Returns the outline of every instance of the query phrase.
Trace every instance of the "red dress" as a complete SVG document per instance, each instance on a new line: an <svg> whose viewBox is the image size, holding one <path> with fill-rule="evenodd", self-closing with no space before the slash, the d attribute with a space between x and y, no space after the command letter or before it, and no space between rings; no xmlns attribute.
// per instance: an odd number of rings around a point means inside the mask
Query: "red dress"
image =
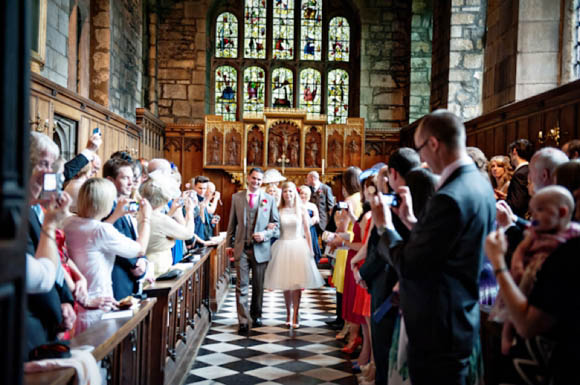
<svg viewBox="0 0 580 385"><path fill-rule="evenodd" d="M349 322L360 324L365 322L363 317L359 314L353 313L357 288L353 273L350 267L350 262L357 253L355 250L349 250L348 253L345 271L342 314L343 319ZM361 242L361 229L359 223L355 221L353 228L354 237L352 242Z"/></svg>
<svg viewBox="0 0 580 385"><path fill-rule="evenodd" d="M367 290L360 286L361 285L356 285L356 290L354 306L353 312L362 316L366 317L370 317L371 313L371 297ZM363 244L365 243L370 233L370 226L372 221L369 219L366 225L363 240ZM358 265L359 267L363 265L365 260L363 259Z"/></svg>

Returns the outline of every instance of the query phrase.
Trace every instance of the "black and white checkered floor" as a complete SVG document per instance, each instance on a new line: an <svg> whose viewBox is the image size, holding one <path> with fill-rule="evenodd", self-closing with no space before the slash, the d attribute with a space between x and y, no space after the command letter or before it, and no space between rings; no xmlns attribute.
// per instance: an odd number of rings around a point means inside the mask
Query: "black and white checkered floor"
<svg viewBox="0 0 580 385"><path fill-rule="evenodd" d="M300 312L301 316L300 329L292 330L285 326L285 309L282 291L264 291L263 327L251 329L247 336L237 334L238 327L235 298L235 289L232 285L220 310L214 318L211 327L183 384L233 384L237 385L256 384L357 384L351 370L350 357L339 350L344 344L335 340L335 332L328 328L323 321L333 316L336 307L334 289L325 287L319 289L303 291Z"/></svg>

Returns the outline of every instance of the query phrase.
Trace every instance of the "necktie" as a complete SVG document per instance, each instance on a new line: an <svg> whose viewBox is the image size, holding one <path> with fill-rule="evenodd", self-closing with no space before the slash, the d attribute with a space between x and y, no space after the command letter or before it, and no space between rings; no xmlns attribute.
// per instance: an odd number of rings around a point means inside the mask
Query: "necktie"
<svg viewBox="0 0 580 385"><path fill-rule="evenodd" d="M249 203L250 208L254 209L254 198L256 194L252 193L249 194L250 198Z"/></svg>

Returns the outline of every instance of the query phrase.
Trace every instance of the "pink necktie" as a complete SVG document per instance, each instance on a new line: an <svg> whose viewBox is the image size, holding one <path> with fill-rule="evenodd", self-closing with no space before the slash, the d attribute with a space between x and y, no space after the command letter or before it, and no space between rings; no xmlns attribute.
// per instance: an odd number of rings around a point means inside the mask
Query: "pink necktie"
<svg viewBox="0 0 580 385"><path fill-rule="evenodd" d="M252 193L249 194L250 198L249 204L250 208L254 208L254 198L256 194Z"/></svg>

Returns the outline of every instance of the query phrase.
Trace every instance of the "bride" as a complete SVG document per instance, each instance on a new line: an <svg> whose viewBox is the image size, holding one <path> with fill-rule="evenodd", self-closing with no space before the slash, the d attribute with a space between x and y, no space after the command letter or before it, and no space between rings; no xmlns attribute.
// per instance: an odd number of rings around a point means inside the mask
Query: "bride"
<svg viewBox="0 0 580 385"><path fill-rule="evenodd" d="M275 242L272 247L272 259L269 263L265 273L264 287L268 289L276 289L283 290L287 314L286 325L295 328L299 328L299 311L302 289L311 289L323 286L324 282L314 262L312 246L308 222L309 218L308 214L301 204L295 184L291 182L285 182L282 186L282 194L279 207L280 219L280 239Z"/></svg>

